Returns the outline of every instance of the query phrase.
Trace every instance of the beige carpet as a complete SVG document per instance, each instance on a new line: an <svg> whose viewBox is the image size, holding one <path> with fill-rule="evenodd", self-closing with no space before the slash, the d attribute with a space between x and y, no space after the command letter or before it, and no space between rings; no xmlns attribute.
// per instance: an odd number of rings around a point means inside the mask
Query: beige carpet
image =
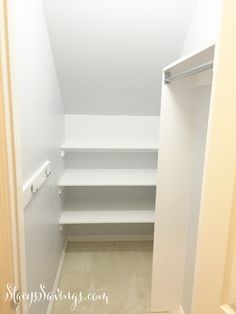
<svg viewBox="0 0 236 314"><path fill-rule="evenodd" d="M73 300L61 301L55 301L52 314L67 314L71 313L92 314L144 314L149 313L150 301L151 276L152 258L152 241L145 241L143 242L73 242L69 243L66 254L61 277L59 284L59 288L65 293L69 291L77 294L81 291L86 299L79 303L73 311L71 307ZM88 293L95 293L94 298L101 294L101 300L93 301L87 299L93 298L93 294L88 295ZM109 302L106 303L107 297Z"/></svg>

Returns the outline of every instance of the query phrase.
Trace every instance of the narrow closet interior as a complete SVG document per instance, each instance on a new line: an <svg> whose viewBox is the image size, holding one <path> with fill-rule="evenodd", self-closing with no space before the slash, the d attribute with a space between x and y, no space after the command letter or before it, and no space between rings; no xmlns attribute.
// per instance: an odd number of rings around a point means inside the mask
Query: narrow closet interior
<svg viewBox="0 0 236 314"><path fill-rule="evenodd" d="M157 1L135 0L74 0L70 1L10 0L12 9L9 19L11 28L11 47L13 94L18 110L22 173L27 290L38 291L41 283L46 291L83 294L84 298L76 307L76 312L90 314L146 314L152 312L176 314L190 314L194 281L195 259L206 142L208 126L218 17L213 5L206 9L204 19L199 12L205 9L203 0ZM33 303L28 310L30 314L65 314L73 310L73 301L64 299L57 302L53 299ZM203 33L209 22L214 30L210 33Z"/></svg>

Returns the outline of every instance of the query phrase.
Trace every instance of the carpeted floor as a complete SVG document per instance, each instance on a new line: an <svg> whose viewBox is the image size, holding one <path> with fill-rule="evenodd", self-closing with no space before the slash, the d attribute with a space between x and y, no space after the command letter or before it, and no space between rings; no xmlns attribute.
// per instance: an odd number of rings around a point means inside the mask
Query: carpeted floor
<svg viewBox="0 0 236 314"><path fill-rule="evenodd" d="M58 288L65 293L69 292L78 294L83 293L83 299L80 303L78 298L77 307L73 308L73 300L58 301L54 303L52 314L67 314L71 313L92 314L144 314L149 313L150 301L151 278L152 258L152 241L132 242L70 242L68 246L65 258L61 277Z"/></svg>

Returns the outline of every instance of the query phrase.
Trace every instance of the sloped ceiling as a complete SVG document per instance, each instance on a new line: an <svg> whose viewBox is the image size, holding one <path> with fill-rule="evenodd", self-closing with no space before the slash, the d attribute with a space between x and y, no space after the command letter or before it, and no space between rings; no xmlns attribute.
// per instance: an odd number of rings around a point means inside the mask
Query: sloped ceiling
<svg viewBox="0 0 236 314"><path fill-rule="evenodd" d="M161 79L161 69L179 56L196 4L197 0L44 0L45 13L60 86L66 113L89 114L116 114L149 115L159 114Z"/></svg>

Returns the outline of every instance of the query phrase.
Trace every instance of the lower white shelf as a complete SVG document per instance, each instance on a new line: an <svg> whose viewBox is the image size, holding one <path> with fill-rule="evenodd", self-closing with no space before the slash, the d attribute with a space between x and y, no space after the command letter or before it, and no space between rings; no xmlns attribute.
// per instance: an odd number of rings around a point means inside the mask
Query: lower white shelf
<svg viewBox="0 0 236 314"><path fill-rule="evenodd" d="M59 187L68 186L155 186L157 179L157 169L66 169L59 182Z"/></svg>
<svg viewBox="0 0 236 314"><path fill-rule="evenodd" d="M103 224L110 223L108 224L115 223L154 223L155 214L155 210L110 210L112 211L104 210L88 210L84 211L80 210L78 211L63 211L59 223L60 225L77 224Z"/></svg>

